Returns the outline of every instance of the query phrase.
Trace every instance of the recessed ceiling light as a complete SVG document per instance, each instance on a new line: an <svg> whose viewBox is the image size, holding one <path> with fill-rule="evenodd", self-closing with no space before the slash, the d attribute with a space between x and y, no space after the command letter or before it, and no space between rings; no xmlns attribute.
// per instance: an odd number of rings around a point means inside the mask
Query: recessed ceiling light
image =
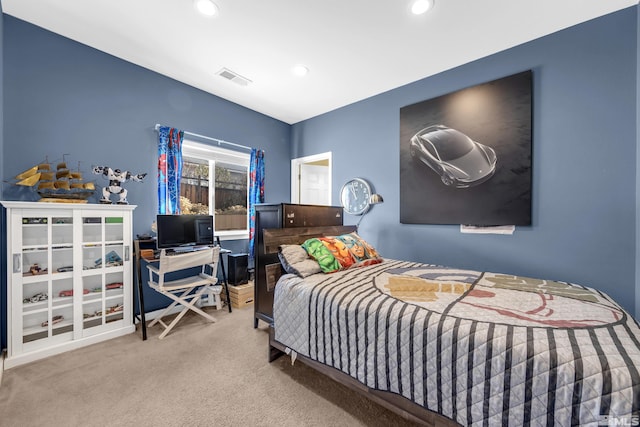
<svg viewBox="0 0 640 427"><path fill-rule="evenodd" d="M417 0L415 1L414 1L411 7L411 12L416 15L424 14L432 8L434 4L434 0Z"/></svg>
<svg viewBox="0 0 640 427"><path fill-rule="evenodd" d="M299 64L297 65L295 65L292 69L293 74L297 75L298 76L305 76L309 71L308 67L304 66L306 65Z"/></svg>
<svg viewBox="0 0 640 427"><path fill-rule="evenodd" d="M211 0L194 0L194 4L197 11L202 14L206 16L213 16L217 14L218 8L216 4Z"/></svg>

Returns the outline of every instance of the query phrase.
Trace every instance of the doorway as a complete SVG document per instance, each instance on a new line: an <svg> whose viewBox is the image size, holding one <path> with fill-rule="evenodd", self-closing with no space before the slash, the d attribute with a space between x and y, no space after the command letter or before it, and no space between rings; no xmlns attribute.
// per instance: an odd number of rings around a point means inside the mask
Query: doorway
<svg viewBox="0 0 640 427"><path fill-rule="evenodd" d="M328 152L319 154L295 159L291 160L291 203L322 205L331 205L331 152Z"/></svg>

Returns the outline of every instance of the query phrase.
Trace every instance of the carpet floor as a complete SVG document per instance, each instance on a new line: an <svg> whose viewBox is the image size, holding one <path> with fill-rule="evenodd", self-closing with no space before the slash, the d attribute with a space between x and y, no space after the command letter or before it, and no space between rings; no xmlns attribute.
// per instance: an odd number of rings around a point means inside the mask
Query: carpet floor
<svg viewBox="0 0 640 427"><path fill-rule="evenodd" d="M266 325L261 322L259 328L253 329L253 306L229 312L206 308L218 321L212 324L196 314L188 314L162 341L157 338L162 328L157 325L148 329L148 339L142 342L140 330L135 333L54 356L4 371L0 388L0 426L244 426L409 426L413 424L299 362L292 366L290 357L284 356L271 363L267 359L268 334Z"/></svg>

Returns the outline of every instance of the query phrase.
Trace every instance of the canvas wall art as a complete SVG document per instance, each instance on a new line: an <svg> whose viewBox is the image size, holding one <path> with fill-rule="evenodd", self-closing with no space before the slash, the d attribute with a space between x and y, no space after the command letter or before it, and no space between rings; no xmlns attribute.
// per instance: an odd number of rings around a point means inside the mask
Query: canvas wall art
<svg viewBox="0 0 640 427"><path fill-rule="evenodd" d="M485 226L498 225L531 225L532 113L532 71L528 70L520 73L464 89L404 107L400 109L400 221L407 224L459 224Z"/></svg>

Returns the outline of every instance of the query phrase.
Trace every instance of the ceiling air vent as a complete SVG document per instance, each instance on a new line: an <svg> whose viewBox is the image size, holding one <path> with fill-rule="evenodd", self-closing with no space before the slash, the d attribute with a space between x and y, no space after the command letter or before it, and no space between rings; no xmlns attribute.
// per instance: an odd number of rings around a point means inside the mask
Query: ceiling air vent
<svg viewBox="0 0 640 427"><path fill-rule="evenodd" d="M219 75L224 78L242 86L247 86L251 81L228 69L223 68L215 74Z"/></svg>

